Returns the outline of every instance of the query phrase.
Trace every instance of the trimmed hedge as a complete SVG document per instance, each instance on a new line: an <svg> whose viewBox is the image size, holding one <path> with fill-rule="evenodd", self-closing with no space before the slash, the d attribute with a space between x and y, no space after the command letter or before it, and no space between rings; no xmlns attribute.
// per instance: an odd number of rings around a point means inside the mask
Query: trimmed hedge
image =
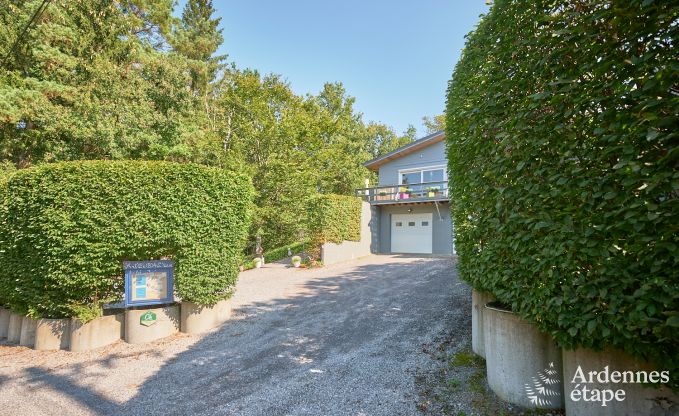
<svg viewBox="0 0 679 416"><path fill-rule="evenodd" d="M677 79L676 45L679 41L679 8L675 2L632 2L497 1L468 40L448 88L446 129L449 157L449 175L460 275L477 289L488 291L554 337L564 348L584 347L598 349L611 345L638 357L649 358L673 374L671 385L679 387L679 180L678 159L679 93Z"/></svg>
<svg viewBox="0 0 679 416"><path fill-rule="evenodd" d="M360 241L361 209L362 199L352 196L325 194L320 194L311 199L308 208L308 230L310 242L310 255L317 258L320 254L320 247L327 242L341 243L343 241Z"/></svg>
<svg viewBox="0 0 679 416"><path fill-rule="evenodd" d="M175 259L175 289L180 298L200 304L212 304L228 295L237 278L239 258L243 249L249 225L253 189L249 179L243 175L197 165L160 162L132 162L89 161L49 164L16 172L6 182L0 207L0 301L14 311L37 317L57 318L74 316L86 320L97 314L103 302L121 299L124 287L121 261L166 258Z"/></svg>
<svg viewBox="0 0 679 416"><path fill-rule="evenodd" d="M268 263L274 262L288 257L288 248L293 255L301 253L304 249L305 245L309 243L306 241L302 241L279 247L269 250L265 250L263 254L265 262Z"/></svg>

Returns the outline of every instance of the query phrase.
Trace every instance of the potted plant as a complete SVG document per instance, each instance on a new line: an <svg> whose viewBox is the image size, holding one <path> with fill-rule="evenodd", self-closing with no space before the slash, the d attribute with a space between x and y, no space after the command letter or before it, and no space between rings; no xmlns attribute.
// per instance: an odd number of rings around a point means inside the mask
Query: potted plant
<svg viewBox="0 0 679 416"><path fill-rule="evenodd" d="M263 259L261 257L257 257L254 259L255 267L257 268L261 268L263 264Z"/></svg>
<svg viewBox="0 0 679 416"><path fill-rule="evenodd" d="M399 199L408 199L410 196L409 192L408 194L408 189L404 187L400 187L399 190Z"/></svg>
<svg viewBox="0 0 679 416"><path fill-rule="evenodd" d="M384 191L380 191L378 195L379 195L378 200L384 200L388 199L387 197L387 193Z"/></svg>
<svg viewBox="0 0 679 416"><path fill-rule="evenodd" d="M301 257L297 255L296 255L291 258L291 262L292 264L295 268L299 268L301 264Z"/></svg>
<svg viewBox="0 0 679 416"><path fill-rule="evenodd" d="M433 187L429 187L425 190L427 190L427 196L430 197L435 197L439 194L440 188L441 187L435 186L431 186Z"/></svg>

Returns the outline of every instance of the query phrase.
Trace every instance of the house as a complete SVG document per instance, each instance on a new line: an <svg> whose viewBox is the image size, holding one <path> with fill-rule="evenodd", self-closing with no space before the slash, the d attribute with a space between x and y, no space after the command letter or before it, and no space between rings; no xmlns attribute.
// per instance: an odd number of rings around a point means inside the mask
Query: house
<svg viewBox="0 0 679 416"><path fill-rule="evenodd" d="M357 194L371 204L372 253L394 253L450 255L454 253L453 231L448 195L447 162L443 131L434 133L384 155L364 163L367 168L378 173L378 186L356 190Z"/></svg>

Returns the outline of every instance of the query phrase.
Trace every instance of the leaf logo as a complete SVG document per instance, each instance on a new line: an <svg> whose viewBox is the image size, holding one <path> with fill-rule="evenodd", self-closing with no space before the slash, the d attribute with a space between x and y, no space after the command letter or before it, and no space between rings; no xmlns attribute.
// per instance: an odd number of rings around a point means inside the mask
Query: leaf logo
<svg viewBox="0 0 679 416"><path fill-rule="evenodd" d="M558 406L561 401L561 381L553 362L550 362L548 367L538 373L536 377L532 377L532 383L528 383L524 384L525 390L530 403L538 407L551 407Z"/></svg>

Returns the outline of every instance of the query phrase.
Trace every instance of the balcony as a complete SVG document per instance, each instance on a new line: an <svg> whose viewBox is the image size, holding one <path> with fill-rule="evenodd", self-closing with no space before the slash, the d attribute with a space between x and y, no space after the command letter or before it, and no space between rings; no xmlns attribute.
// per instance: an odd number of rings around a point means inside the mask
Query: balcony
<svg viewBox="0 0 679 416"><path fill-rule="evenodd" d="M438 182L432 182L396 185L357 189L356 196L362 197L364 200L376 205L387 204L397 204L414 203L438 201L448 201L448 181L440 181Z"/></svg>

